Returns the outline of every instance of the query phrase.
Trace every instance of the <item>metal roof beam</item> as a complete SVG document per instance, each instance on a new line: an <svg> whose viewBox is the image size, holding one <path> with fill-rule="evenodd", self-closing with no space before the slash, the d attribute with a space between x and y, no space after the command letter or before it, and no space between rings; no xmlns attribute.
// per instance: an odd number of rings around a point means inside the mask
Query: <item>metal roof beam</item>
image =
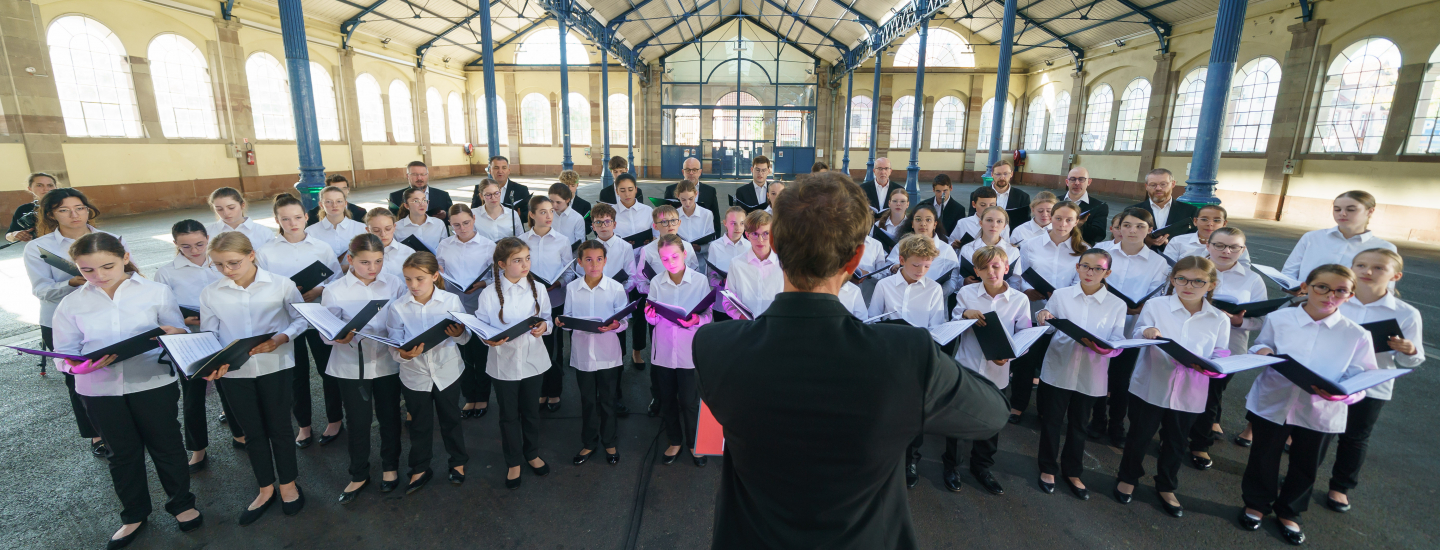
<svg viewBox="0 0 1440 550"><path fill-rule="evenodd" d="M1114 22L1113 20L1105 20L1076 30L1062 35L1064 37L1074 36L1106 24ZM1045 20L1040 20L1039 23L1045 23L1062 18L1085 8L1079 7L1067 11ZM1153 9L1180 1L1178 0L1163 0L1147 7L1147 9ZM1053 39L1013 52L1019 54L1034 48L1039 45L1047 44L1056 40ZM1133 11L1117 16L1117 18L1121 18L1138 13Z"/></svg>
<svg viewBox="0 0 1440 550"><path fill-rule="evenodd" d="M849 47L832 37L826 32L818 28L811 24L798 14L789 10L787 6L780 4L774 0L763 0L767 3L779 9L783 15L790 17L807 28L828 39L835 44L835 47L842 55L849 52Z"/></svg>
<svg viewBox="0 0 1440 550"><path fill-rule="evenodd" d="M363 22L362 17L370 14L389 0L376 0L374 3L364 8L354 16L340 24L340 30L344 36L342 40L342 47L347 46L350 39L357 28Z"/></svg>
<svg viewBox="0 0 1440 550"><path fill-rule="evenodd" d="M630 8L610 20L606 26L612 29L617 29L626 22L627 17L636 12L641 8L653 1L654 0L642 0L638 3L632 4Z"/></svg>
<svg viewBox="0 0 1440 550"><path fill-rule="evenodd" d="M502 48L512 43L516 40L522 37L541 24L552 19L551 15L547 14L523 27L510 36L503 40L498 42L493 46L492 51ZM468 66L480 66L483 62L483 58L477 58L466 65Z"/></svg>
<svg viewBox="0 0 1440 550"><path fill-rule="evenodd" d="M416 58L417 67L422 67L425 53L429 49L437 42L451 32L469 24L475 18L482 13L477 9L475 12L443 31L437 34L429 41L421 45L416 48ZM499 4L500 0L494 0L482 8L488 10Z"/></svg>
<svg viewBox="0 0 1440 550"><path fill-rule="evenodd" d="M637 65L639 48L632 49L624 45L623 37L617 36L616 30L600 23L591 10L585 9L571 0L538 0L538 4L557 19L563 18L566 26L574 28L590 39L595 46L609 52L616 57L619 64L628 70L635 71Z"/></svg>
<svg viewBox="0 0 1440 550"><path fill-rule="evenodd" d="M1168 53L1171 30L1171 25L1167 22L1151 14L1147 9L1136 4L1130 0L1115 0L1131 10L1145 18L1147 23L1155 33L1158 39L1160 45L1159 49L1161 53Z"/></svg>
<svg viewBox="0 0 1440 550"><path fill-rule="evenodd" d="M907 34L924 20L932 17L950 4L952 0L914 0L882 25L877 26L860 45L854 48L841 60L846 71L852 71L861 66L865 60L872 56L881 48L898 38ZM839 76L845 71L836 72L834 83L838 83Z"/></svg>
<svg viewBox="0 0 1440 550"><path fill-rule="evenodd" d="M842 7L848 13L854 16L858 22L864 26L869 30L873 30L877 27L879 23L853 8L853 4L859 0L853 0L849 5L840 0L830 0L834 3Z"/></svg>
<svg viewBox="0 0 1440 550"><path fill-rule="evenodd" d="M634 48L637 53L643 51L648 43L660 36L676 27L690 18L697 15L706 8L716 3L717 0L709 0L698 6L695 10L686 13L658 31L650 37L643 40L638 44Z"/></svg>

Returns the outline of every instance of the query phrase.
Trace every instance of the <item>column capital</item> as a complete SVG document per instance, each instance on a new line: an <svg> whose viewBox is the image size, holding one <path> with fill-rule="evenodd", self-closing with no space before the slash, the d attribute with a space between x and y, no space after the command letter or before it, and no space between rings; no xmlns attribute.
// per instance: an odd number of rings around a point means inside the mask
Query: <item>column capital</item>
<svg viewBox="0 0 1440 550"><path fill-rule="evenodd" d="M1165 52L1167 53L1156 54L1152 59L1158 63L1164 63L1169 64L1173 62L1177 54L1174 52Z"/></svg>
<svg viewBox="0 0 1440 550"><path fill-rule="evenodd" d="M1326 19L1314 19L1310 21L1297 23L1286 27L1289 32L1297 35L1301 34L1312 33L1318 30L1326 24Z"/></svg>

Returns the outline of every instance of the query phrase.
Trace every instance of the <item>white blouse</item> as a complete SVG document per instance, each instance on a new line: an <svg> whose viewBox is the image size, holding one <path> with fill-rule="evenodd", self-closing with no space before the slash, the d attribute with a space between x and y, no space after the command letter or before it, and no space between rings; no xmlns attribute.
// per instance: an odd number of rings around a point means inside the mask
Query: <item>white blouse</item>
<svg viewBox="0 0 1440 550"><path fill-rule="evenodd" d="M292 312L291 304L302 303L303 299L295 285L290 280L257 268L254 280L247 288L241 288L230 278L221 278L204 289L200 295L200 331L217 333L222 345L239 339L273 332L286 335L289 340L271 352L254 355L242 366L232 365L224 378L256 378L294 367L293 345L295 339L309 327L302 317Z"/></svg>
<svg viewBox="0 0 1440 550"><path fill-rule="evenodd" d="M1049 385L1095 397L1107 395L1109 355L1099 355L1062 332L1052 328L1054 335L1043 360L1040 378ZM1085 295L1079 284L1057 289L1047 303L1047 310L1057 318L1066 319L1105 340L1122 339L1126 307L1124 302L1102 287L1093 294Z"/></svg>
<svg viewBox="0 0 1440 550"><path fill-rule="evenodd" d="M398 363L400 381L408 389L419 392L429 392L433 387L443 391L460 378L464 367L458 344L465 344L471 339L470 331L465 331L458 337L446 338L432 348L428 347L418 356L409 360L402 359L398 349L389 348L393 358ZM421 304L408 292L388 305L388 313L385 317L385 327L389 338L408 342L444 319L450 319L450 311L459 311L462 306L458 297L437 287L426 304Z"/></svg>
<svg viewBox="0 0 1440 550"><path fill-rule="evenodd" d="M1168 281L1172 268L1162 255L1142 244L1138 253L1133 255L1128 254L1119 246L1110 250L1112 260L1110 268L1111 272L1105 281L1110 285L1133 300L1138 300Z"/></svg>
<svg viewBox="0 0 1440 550"><path fill-rule="evenodd" d="M872 272L884 264L887 253L880 242L867 234L864 243L865 248L862 254L861 260L857 268L867 273Z"/></svg>
<svg viewBox="0 0 1440 550"><path fill-rule="evenodd" d="M1023 282L1022 274L1025 268L1025 264L1020 249L1012 245L1002 237L994 246L1006 252L1008 263L1014 266L1005 279L1011 287L1020 287ZM956 255L963 260L971 262L973 266L975 252L988 245L978 238L963 246ZM956 276L960 276L957 271Z"/></svg>
<svg viewBox="0 0 1440 550"><path fill-rule="evenodd" d="M573 243L580 242L584 240L587 234L584 217L579 214L571 207L567 207L566 211L555 213L552 228L564 235Z"/></svg>
<svg viewBox="0 0 1440 550"><path fill-rule="evenodd" d="M392 243L384 248L382 273L389 274L394 276L403 282L404 277L403 272L403 264L415 251L408 246L400 243L398 239L392 239Z"/></svg>
<svg viewBox="0 0 1440 550"><path fill-rule="evenodd" d="M1183 235L1172 237L1164 248L1164 255L1176 261L1187 256L1193 256L1208 257L1207 245L1199 242L1198 233L1189 233ZM1251 265L1251 260L1248 248L1242 252L1238 262L1245 265Z"/></svg>
<svg viewBox="0 0 1440 550"><path fill-rule="evenodd" d="M402 279L385 272L379 273L369 285L364 284L351 272L329 286L322 295L321 304L342 321L348 322L371 300L384 300L391 302L408 294L408 290ZM360 379L359 356L358 350L363 350L365 366L364 379L372 379L398 373L398 365L388 346L356 335L348 344L338 344L333 341L324 340L333 347L325 372L331 376L351 380ZM383 337L387 334L387 318L391 309L385 306L359 331Z"/></svg>
<svg viewBox="0 0 1440 550"><path fill-rule="evenodd" d="M975 310L984 313L995 312L1006 332L1013 336L1015 332L1032 327L1032 322L1029 313L1029 300L1023 293L1009 286L1002 292L992 297L985 289L985 284L966 285L957 292L957 304L952 313L952 319L961 319L965 310ZM984 376L1000 389L1008 387L1010 375L1010 363L1000 364L986 359L975 332L971 329L962 333L956 355L957 361L963 366Z"/></svg>
<svg viewBox="0 0 1440 550"><path fill-rule="evenodd" d="M655 277L664 276L667 272L659 256L658 249L659 239L657 238L644 246L638 253L638 258L634 268L634 273L637 277L635 289L642 294L649 294L651 279L644 276L644 269L647 265L654 272ZM699 257L691 244L687 241L682 241L685 249L687 271L700 269Z"/></svg>
<svg viewBox="0 0 1440 550"><path fill-rule="evenodd" d="M657 315L646 314L647 323L654 325L651 363L656 366L677 369L693 369L692 344L693 338L699 327L714 320L709 309L698 314L699 322L688 329ZM708 281L707 277L692 269L687 268L682 275L681 283L677 284L672 281L668 272L660 272L650 282L650 300L691 310L713 290Z"/></svg>
<svg viewBox="0 0 1440 550"><path fill-rule="evenodd" d="M551 305L546 291L525 277L515 284L502 275L497 283L489 286L482 292L475 315L481 321L497 327L506 327L532 316L537 316L546 320L546 330L542 334L550 334L554 329L551 314ZM487 357L486 373L496 380L517 381L539 375L551 368L550 358L541 338L527 332L509 340L497 347L490 347ZM502 291L504 296L503 317L500 296Z"/></svg>
<svg viewBox="0 0 1440 550"><path fill-rule="evenodd" d="M1144 330L1152 327L1159 330L1162 337L1173 340L1192 353L1205 358L1215 358L1226 354L1216 352L1226 351L1230 333L1229 317L1206 301L1199 312L1191 314L1176 295L1152 298L1138 316L1131 338L1143 338ZM1140 348L1135 368L1130 380L1130 393L1156 407L1190 413L1204 412L1209 392L1209 377L1187 366L1182 366L1157 346Z"/></svg>
<svg viewBox="0 0 1440 550"><path fill-rule="evenodd" d="M1267 348L1276 354L1286 354L1326 379L1335 380L1377 368L1371 334L1338 312L1316 322L1301 306L1278 310L1266 316L1264 325L1251 352ZM1309 393L1272 368L1264 366L1264 371L1256 378L1247 397L1247 410L1276 424L1297 426L1325 433L1344 433L1347 420L1348 404L1330 400Z"/></svg>
<svg viewBox="0 0 1440 550"><path fill-rule="evenodd" d="M1426 359L1423 341L1422 318L1417 309L1396 297L1393 292L1388 292L1385 296L1378 300L1369 304L1361 304L1358 298L1353 297L1339 307L1339 312L1354 323L1361 324L1390 319L1396 319L1405 337L1411 341L1418 352L1414 355L1407 355L1397 351L1391 350L1376 354L1376 366L1381 369L1391 369L1399 367L1410 368L1419 367ZM1394 379L1368 389L1365 397L1380 400L1391 400L1393 393Z"/></svg>
<svg viewBox="0 0 1440 550"><path fill-rule="evenodd" d="M41 326L49 327L56 307L63 298L76 290L78 286L70 286L69 281L72 276L46 263L40 256L41 248L72 261L69 251L75 240L63 237L58 229L29 241L24 248L24 265L32 287L32 294L41 301L39 320ZM101 232L91 225L88 229L90 233ZM124 240L120 238L123 245Z"/></svg>
<svg viewBox="0 0 1440 550"><path fill-rule="evenodd" d="M1068 238L1057 244L1046 233L1024 241L1020 246L1023 264L1034 271L1057 289L1078 284L1078 275L1075 268L1080 259L1080 255L1073 255L1071 239ZM1021 291L1032 289L1030 285L1022 280L1020 287Z"/></svg>
<svg viewBox="0 0 1440 550"><path fill-rule="evenodd" d="M1267 290L1264 280L1247 265L1238 262L1228 270L1219 271L1219 282L1213 294L1215 299L1241 304L1267 300ZM1264 317L1249 317L1243 319L1239 327L1231 326L1228 348L1232 355L1239 355L1247 352L1250 332L1261 328Z"/></svg>
<svg viewBox="0 0 1440 550"><path fill-rule="evenodd" d="M474 223L476 231L481 235L492 241L496 242L505 237L517 237L523 234L526 230L517 211L502 206L502 212L493 218L482 208L475 209Z"/></svg>
<svg viewBox="0 0 1440 550"><path fill-rule="evenodd" d="M1042 226L1037 225L1035 221L1032 219L1012 229L1010 242L1014 243L1017 247L1021 243L1039 235L1047 233L1050 229L1050 225Z"/></svg>
<svg viewBox="0 0 1440 550"><path fill-rule="evenodd" d="M193 308L198 308L200 292L206 287L223 277L214 267L207 254L204 265L197 265L182 255L176 254L172 262L158 267L153 280L170 287L178 303ZM178 329L183 327L176 325Z"/></svg>
<svg viewBox="0 0 1440 550"><path fill-rule="evenodd" d="M714 233L714 214L707 209L696 204L694 215L686 215L683 208L677 208L681 222L678 232L682 239L688 242L708 236Z"/></svg>
<svg viewBox="0 0 1440 550"><path fill-rule="evenodd" d="M531 255L531 272L547 278L553 277L556 271L567 265L574 257L573 251L569 237L552 228L549 232L542 236L537 234L532 230L525 233L521 238L529 246ZM567 283L574 278L573 270L568 270L557 279L550 282Z"/></svg>
<svg viewBox="0 0 1440 550"><path fill-rule="evenodd" d="M603 277L593 289L583 278L568 283L564 313L566 316L601 320L608 318L625 307L628 302L624 286L608 277ZM617 330L606 333L595 333L571 330L570 364L579 371L590 372L621 366L623 362L623 347L617 335L628 328L628 319L621 319Z"/></svg>
<svg viewBox="0 0 1440 550"><path fill-rule="evenodd" d="M732 261L751 248L751 244L746 237L742 235L738 241L732 243L727 236L722 236L709 243L707 252L706 260L718 268L728 273Z"/></svg>
<svg viewBox="0 0 1440 550"><path fill-rule="evenodd" d="M1334 264L1350 267L1354 257L1365 250L1379 248L1398 251L1395 245L1376 236L1373 231L1367 231L1346 239L1337 227L1315 230L1303 234L1285 262L1280 272L1295 279L1303 281L1313 269L1321 265Z"/></svg>
<svg viewBox="0 0 1440 550"><path fill-rule="evenodd" d="M903 275L897 274L877 282L871 298L868 312L871 317L893 311L898 312L899 317L915 327L929 327L946 323L945 300L941 286L929 278L922 278L913 283L908 283Z"/></svg>
<svg viewBox="0 0 1440 550"><path fill-rule="evenodd" d="M257 252L257 263L260 268L277 275L288 278L293 276L318 261L331 270L333 275L321 283L322 287L331 283L343 275L338 259L332 255L330 246L317 238L308 236L298 243L292 243L282 237L267 244Z"/></svg>
<svg viewBox="0 0 1440 550"><path fill-rule="evenodd" d="M760 260L752 249L745 252L733 261L725 285L726 289L735 294L752 312L757 317L764 313L784 287L784 278L777 255L772 251L765 260ZM742 318L740 311L728 298L723 298L727 314L736 319Z"/></svg>
<svg viewBox="0 0 1440 550"><path fill-rule="evenodd" d="M427 216L423 224L416 224L407 216L396 221L394 240L399 241L413 235L432 252L438 250L439 243L448 236L448 228L444 221L437 218Z"/></svg>
<svg viewBox="0 0 1440 550"><path fill-rule="evenodd" d="M219 220L206 224L206 230L211 240L224 233L234 231L244 234L251 242L253 250L260 250L266 244L279 237L277 229L268 227L257 223L247 216L244 221L236 227L231 227Z"/></svg>
<svg viewBox="0 0 1440 550"><path fill-rule="evenodd" d="M643 203L643 201L637 200L633 206L627 207L622 203L613 205L616 211L615 223L616 223L615 235L624 238L649 229L653 229L652 207Z"/></svg>
<svg viewBox="0 0 1440 550"><path fill-rule="evenodd" d="M867 318L868 306L865 301L862 290L859 286L847 281L841 287L838 297L841 302L852 315L859 319L863 319Z"/></svg>
<svg viewBox="0 0 1440 550"><path fill-rule="evenodd" d="M161 326L184 327L175 298L168 286L132 274L129 278L119 283L113 299L102 289L88 282L63 299L54 311L54 350L59 353L81 355L98 350ZM90 397L117 396L141 392L175 383L176 377L171 367L158 362L162 350L158 348L86 374L75 375L75 392ZM55 359L56 367L63 372L71 372L65 360Z"/></svg>
<svg viewBox="0 0 1440 550"><path fill-rule="evenodd" d="M976 215L969 216L958 220L950 235L951 242L959 242L967 234L977 240L980 238L980 220L978 212ZM1011 230L1007 225L1003 230L1001 236L1001 240L1008 243L1011 239Z"/></svg>
<svg viewBox="0 0 1440 550"><path fill-rule="evenodd" d="M889 237L898 241L898 236L904 221L903 217L899 223L891 223L891 217L888 210L882 211L883 216L880 220L876 222L875 226L880 228L882 232L888 235Z"/></svg>
<svg viewBox="0 0 1440 550"><path fill-rule="evenodd" d="M330 246L333 256L338 260L339 256L348 252L349 246L354 237L367 232L366 225L346 216L339 224L332 224L324 216L316 223L306 228L307 235L318 239Z"/></svg>
<svg viewBox="0 0 1440 550"><path fill-rule="evenodd" d="M437 259L444 274L464 285L469 285L479 277L487 281L493 280L493 258L496 244L477 232L469 241L461 241L458 236L450 236L440 241L437 250ZM463 305L466 313L473 313L477 308L480 289L465 295L465 288L451 288L447 285L446 290L456 295Z"/></svg>

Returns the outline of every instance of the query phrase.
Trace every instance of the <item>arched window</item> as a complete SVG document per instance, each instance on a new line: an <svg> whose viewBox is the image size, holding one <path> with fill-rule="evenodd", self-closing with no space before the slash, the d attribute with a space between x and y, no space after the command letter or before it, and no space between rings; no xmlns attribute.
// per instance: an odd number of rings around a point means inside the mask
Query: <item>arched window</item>
<svg viewBox="0 0 1440 550"><path fill-rule="evenodd" d="M256 137L257 140L294 140L295 136L288 78L282 64L273 56L265 52L257 52L249 56L246 63L246 73Z"/></svg>
<svg viewBox="0 0 1440 550"><path fill-rule="evenodd" d="M1173 114L1168 149L1172 151L1193 151L1198 126L1207 68L1201 67L1193 70L1185 76L1180 85Z"/></svg>
<svg viewBox="0 0 1440 550"><path fill-rule="evenodd" d="M309 66L311 75L313 98L319 141L340 141L338 113L335 96L333 82L327 71L318 63L311 61Z"/></svg>
<svg viewBox="0 0 1440 550"><path fill-rule="evenodd" d="M1102 84L1092 92L1087 103L1085 116L1081 134L1082 150L1093 151L1102 151L1106 148L1109 129L1109 124L1113 105L1113 89L1108 85Z"/></svg>
<svg viewBox="0 0 1440 550"><path fill-rule="evenodd" d="M979 139L977 144L978 150L985 151L989 150L992 133L994 106L994 97L987 101L982 108L979 132ZM1013 123L1013 103L1007 99L1004 106L1002 130L1000 145L1002 150L1010 147Z"/></svg>
<svg viewBox="0 0 1440 550"><path fill-rule="evenodd" d="M712 139L721 140L732 140L737 139L736 130L738 116L739 133L738 140L759 140L764 138L764 118L761 111L753 110L733 110L715 109L712 113ZM715 105L720 106L742 106L760 106L759 101L751 94L744 92L731 92L724 95Z"/></svg>
<svg viewBox="0 0 1440 550"><path fill-rule="evenodd" d="M414 126L413 107L410 91L408 84L396 78L391 82L388 89L391 121L391 131L396 143L408 143L417 141Z"/></svg>
<svg viewBox="0 0 1440 550"><path fill-rule="evenodd" d="M803 146L805 139L805 117L803 112L794 110L781 110L777 112L776 134L777 146ZM793 107L793 104L787 104L786 107Z"/></svg>
<svg viewBox="0 0 1440 550"><path fill-rule="evenodd" d="M1260 57L1246 63L1235 76L1230 97L1230 105L1226 115L1224 150L1234 152L1265 152L1267 144L1281 77L1281 68L1277 61L1268 57Z"/></svg>
<svg viewBox="0 0 1440 550"><path fill-rule="evenodd" d="M556 65L560 64L559 30L553 27L538 30L526 37L516 51L515 63L523 65ZM584 45L573 33L568 33L566 40L566 64L589 64L589 57Z"/></svg>
<svg viewBox="0 0 1440 550"><path fill-rule="evenodd" d="M612 145L629 145L629 133L633 124L630 117L630 108L628 96L622 94L613 94L608 98L609 120L609 140Z"/></svg>
<svg viewBox="0 0 1440 550"><path fill-rule="evenodd" d="M521 104L521 114L522 144L531 145L552 145L551 106L549 100L539 93L530 93L523 98Z"/></svg>
<svg viewBox="0 0 1440 550"><path fill-rule="evenodd" d="M873 108L871 98L864 96L856 96L851 99L851 107L849 137L849 149L868 149L870 136L872 112Z"/></svg>
<svg viewBox="0 0 1440 550"><path fill-rule="evenodd" d="M1401 63L1401 56L1397 47L1390 41L1382 38L1366 38L1344 49L1330 65L1324 85L1311 146L1311 152L1344 153L1374 153L1378 152L1387 122Z"/></svg>
<svg viewBox="0 0 1440 550"><path fill-rule="evenodd" d="M488 128L485 105L485 96L477 98L476 106L477 128L478 135L476 139L477 144L488 144ZM496 105L500 145L508 145L508 123L506 107L503 98L496 97Z"/></svg>
<svg viewBox="0 0 1440 550"><path fill-rule="evenodd" d="M1045 127L1047 111L1044 97L1036 97L1027 109L1023 147L1028 150L1040 150L1043 146L1045 135Z"/></svg>
<svg viewBox="0 0 1440 550"><path fill-rule="evenodd" d="M452 92L447 96L447 109L449 128L450 143L455 144L461 144L466 143L466 135L465 120L463 114L463 101L458 93Z"/></svg>
<svg viewBox="0 0 1440 550"><path fill-rule="evenodd" d="M71 136L112 137L141 137L142 133L130 69L123 44L109 29L94 19L77 15L59 17L49 26L46 38L67 134Z"/></svg>
<svg viewBox="0 0 1440 550"><path fill-rule="evenodd" d="M371 75L363 73L356 78L356 87L358 99L358 108L360 116L362 142L387 142L384 114L384 107L380 87L376 79Z"/></svg>
<svg viewBox="0 0 1440 550"><path fill-rule="evenodd" d="M914 112L915 98L911 96L903 96L896 101L892 108L890 135L890 149L909 149L911 145L911 139L914 127ZM923 119L923 111L920 119Z"/></svg>
<svg viewBox="0 0 1440 550"><path fill-rule="evenodd" d="M965 110L963 103L957 96L945 96L935 103L930 144L931 149L961 149L963 145Z"/></svg>
<svg viewBox="0 0 1440 550"><path fill-rule="evenodd" d="M443 144L446 140L444 105L439 91L433 87L429 87L426 92L426 111L429 130L429 141L433 144Z"/></svg>
<svg viewBox="0 0 1440 550"><path fill-rule="evenodd" d="M1057 94L1046 141L1046 150L1053 151L1060 151L1064 149L1064 144L1071 99L1068 91L1063 91Z"/></svg>
<svg viewBox="0 0 1440 550"><path fill-rule="evenodd" d="M570 135L571 145L591 145L591 129L590 104L584 96L575 92L571 92L568 97L570 110Z"/></svg>
<svg viewBox="0 0 1440 550"><path fill-rule="evenodd" d="M1143 137L1151 90L1150 82L1142 78L1137 78L1128 85L1123 93L1117 121L1116 137L1114 147L1114 151L1139 151Z"/></svg>
<svg viewBox="0 0 1440 550"><path fill-rule="evenodd" d="M677 109L675 115L675 145L689 145L694 146L699 145L700 125L700 111L696 109ZM684 105L691 105L689 102Z"/></svg>
<svg viewBox="0 0 1440 550"><path fill-rule="evenodd" d="M973 49L965 39L954 32L944 28L933 27L928 30L929 35L926 46L925 66L929 68L938 67L951 67L974 68L975 64ZM917 67L919 59L920 34L915 33L905 40L895 53L894 67Z"/></svg>
<svg viewBox="0 0 1440 550"><path fill-rule="evenodd" d="M205 58L192 42L176 34L162 34L151 41L146 52L150 62L156 102L163 133L168 138L189 138L212 139L219 137L211 83Z"/></svg>
<svg viewBox="0 0 1440 550"><path fill-rule="evenodd" d="M1415 116L1406 150L1407 154L1433 154L1440 153L1440 46L1430 56L1422 84Z"/></svg>

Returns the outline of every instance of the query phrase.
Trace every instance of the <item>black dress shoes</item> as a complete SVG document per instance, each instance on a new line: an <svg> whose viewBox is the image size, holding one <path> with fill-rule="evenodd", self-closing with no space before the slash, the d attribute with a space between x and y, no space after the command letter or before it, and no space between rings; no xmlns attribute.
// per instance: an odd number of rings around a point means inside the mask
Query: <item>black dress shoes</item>
<svg viewBox="0 0 1440 550"><path fill-rule="evenodd" d="M1044 478L1037 478L1038 483L1040 488L1044 493L1049 494L1053 494L1055 491L1055 483L1051 482L1047 482L1042 479Z"/></svg>
<svg viewBox="0 0 1440 550"><path fill-rule="evenodd" d="M1281 523L1280 529L1282 536L1289 544L1297 546L1301 545L1305 542L1306 538L1303 532L1297 529L1293 529Z"/></svg>
<svg viewBox="0 0 1440 550"><path fill-rule="evenodd" d="M1252 446L1253 442L1251 439L1246 439L1241 437L1238 435L1232 440L1235 445L1247 448Z"/></svg>
<svg viewBox="0 0 1440 550"><path fill-rule="evenodd" d="M1132 502L1133 496L1133 488L1131 494L1124 493L1119 490L1117 486L1112 492L1113 497L1121 504L1128 504Z"/></svg>
<svg viewBox="0 0 1440 550"><path fill-rule="evenodd" d="M548 402L543 405L544 409L549 412L558 412L561 407L559 402Z"/></svg>
<svg viewBox="0 0 1440 550"><path fill-rule="evenodd" d="M1021 420L1021 415L1015 414L1011 414L1008 418L1008 423L1013 424L1019 424Z"/></svg>
<svg viewBox="0 0 1440 550"><path fill-rule="evenodd" d="M258 508L252 509L246 508L240 515L238 521L238 525L245 526L251 524L258 520L279 497L279 490L275 487L270 498Z"/></svg>
<svg viewBox="0 0 1440 550"><path fill-rule="evenodd" d="M506 489L513 490L518 489L521 485L521 476L513 479L506 479L505 484Z"/></svg>
<svg viewBox="0 0 1440 550"><path fill-rule="evenodd" d="M347 505L353 502L361 491L368 487L370 480L367 478L359 487L352 491L342 491L342 493L338 500L339 504L343 505Z"/></svg>
<svg viewBox="0 0 1440 550"><path fill-rule="evenodd" d="M1198 470L1209 470L1213 465L1213 459L1192 455L1191 459L1193 467Z"/></svg>
<svg viewBox="0 0 1440 550"><path fill-rule="evenodd" d="M208 454L198 462L192 464L188 464L187 468L190 474L195 474L206 469L208 465Z"/></svg>
<svg viewBox="0 0 1440 550"><path fill-rule="evenodd" d="M678 458L679 453L678 452L674 455L666 455L662 453L662 464L669 465L674 463Z"/></svg>
<svg viewBox="0 0 1440 550"><path fill-rule="evenodd" d="M245 450L248 444L237 439L232 438L231 445L232 443L232 448L239 450Z"/></svg>
<svg viewBox="0 0 1440 550"><path fill-rule="evenodd" d="M423 488L433 477L433 472L427 469L421 476L420 478L409 482L406 489L405 494L409 495Z"/></svg>
<svg viewBox="0 0 1440 550"><path fill-rule="evenodd" d="M460 485L464 483L466 476L458 470L452 467L449 471L448 476L449 481L454 485Z"/></svg>
<svg viewBox="0 0 1440 550"><path fill-rule="evenodd" d="M918 475L918 464L915 462L907 462L905 474L907 488L914 488L918 483L919 478Z"/></svg>
<svg viewBox="0 0 1440 550"><path fill-rule="evenodd" d="M606 462L610 465L617 465L619 461L619 453L610 454L612 453L606 453Z"/></svg>
<svg viewBox="0 0 1440 550"><path fill-rule="evenodd" d="M536 476L543 477L550 473L550 467L548 463L546 463L539 467L530 466L531 470Z"/></svg>
<svg viewBox="0 0 1440 550"><path fill-rule="evenodd" d="M1169 515L1176 518L1181 518L1184 514L1182 505L1171 505L1162 498L1161 499L1160 503L1163 510Z"/></svg>
<svg viewBox="0 0 1440 550"><path fill-rule="evenodd" d="M1066 478L1068 484L1073 494L1081 500L1089 500L1090 496L1087 488L1083 488L1075 485L1069 482L1068 478Z"/></svg>
<svg viewBox="0 0 1440 550"><path fill-rule="evenodd" d="M222 424L227 424L228 422L227 414L221 413L218 418L218 422Z"/></svg>
<svg viewBox="0 0 1440 550"><path fill-rule="evenodd" d="M190 532L195 530L202 526L204 518L202 514L196 516L194 519L186 521L177 521L178 529L182 532ZM196 514L199 514L198 509Z"/></svg>
<svg viewBox="0 0 1440 550"><path fill-rule="evenodd" d="M1116 431L1112 430L1109 434L1110 444L1114 447L1121 449L1124 449L1126 442L1126 433L1122 430Z"/></svg>
<svg viewBox="0 0 1440 550"><path fill-rule="evenodd" d="M593 451L589 453L577 453L572 459L572 464L579 466L584 464L595 453Z"/></svg>
<svg viewBox="0 0 1440 550"><path fill-rule="evenodd" d="M1089 438L1098 440L1103 439L1106 432L1106 426L1102 424L1091 423L1085 427L1085 433Z"/></svg>
<svg viewBox="0 0 1440 550"><path fill-rule="evenodd" d="M107 550L114 550L126 547L132 543L144 529L149 521L142 520L136 530L125 536L118 539L111 538L107 544Z"/></svg>
<svg viewBox="0 0 1440 550"><path fill-rule="evenodd" d="M1238 521L1241 528L1248 531L1256 531L1261 527L1262 518L1254 518L1245 513L1244 508L1239 512Z"/></svg>
<svg viewBox="0 0 1440 550"><path fill-rule="evenodd" d="M1338 513L1348 513L1351 509L1351 505L1347 503L1342 503L1327 496L1326 501L1326 507Z"/></svg>
<svg viewBox="0 0 1440 550"><path fill-rule="evenodd" d="M618 402L614 404L614 410L617 417L623 418L628 417L629 413L628 407L624 404Z"/></svg>
<svg viewBox="0 0 1440 550"><path fill-rule="evenodd" d="M632 366L635 370L644 371L647 365L646 362L640 361L642 362L633 362Z"/></svg>
<svg viewBox="0 0 1440 550"><path fill-rule="evenodd" d="M298 514L303 508L305 504L305 499L303 489L296 483L297 498L293 501L281 501L283 515L290 516Z"/></svg>
<svg viewBox="0 0 1440 550"><path fill-rule="evenodd" d="M981 486L993 495L1004 495L1003 487L1000 485L991 472L987 470L982 472L971 472L974 477Z"/></svg>
<svg viewBox="0 0 1440 550"><path fill-rule="evenodd" d="M344 431L343 424L340 429L333 435L326 435L322 434L319 438L318 442L320 446L325 446L335 441Z"/></svg>
<svg viewBox="0 0 1440 550"><path fill-rule="evenodd" d="M488 407L472 409L472 417L478 419L484 417L488 412Z"/></svg>
<svg viewBox="0 0 1440 550"><path fill-rule="evenodd" d="M298 449L305 449L313 445L316 439L313 434L309 437L305 438L296 440L295 444Z"/></svg>
<svg viewBox="0 0 1440 550"><path fill-rule="evenodd" d="M382 475L382 480L380 484L380 491L383 493L389 493L398 488L400 481L399 477L393 480L384 480Z"/></svg>
<svg viewBox="0 0 1440 550"><path fill-rule="evenodd" d="M659 415L660 409L660 405L657 399L652 399L648 406L647 415L651 417L655 417Z"/></svg>
<svg viewBox="0 0 1440 550"><path fill-rule="evenodd" d="M946 489L952 492L960 492L963 486L960 480L960 476L956 470L947 469L943 475L943 483Z"/></svg>
<svg viewBox="0 0 1440 550"><path fill-rule="evenodd" d="M692 456L694 464L698 467L705 467L708 463L708 456Z"/></svg>
<svg viewBox="0 0 1440 550"><path fill-rule="evenodd" d="M103 440L91 442L91 448L92 456L99 458L104 458L109 455L109 451Z"/></svg>

